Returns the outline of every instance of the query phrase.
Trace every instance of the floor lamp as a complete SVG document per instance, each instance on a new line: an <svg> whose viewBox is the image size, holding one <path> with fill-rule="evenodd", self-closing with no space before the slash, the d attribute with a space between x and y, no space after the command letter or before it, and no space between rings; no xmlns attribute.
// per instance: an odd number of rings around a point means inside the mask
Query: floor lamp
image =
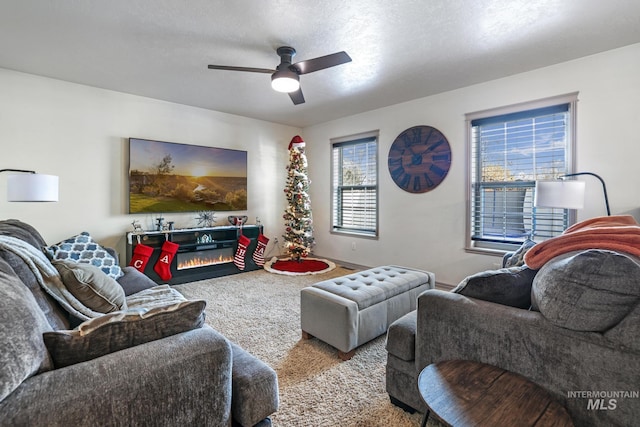
<svg viewBox="0 0 640 427"><path fill-rule="evenodd" d="M534 206L539 207L559 208L570 209L582 209L584 205L585 183L581 181L568 181L564 178L575 176L590 175L595 177L601 182L603 190L607 214L609 216L611 215L605 181L597 174L589 172L578 172L559 176L558 180L550 181L536 181L534 201Z"/></svg>
<svg viewBox="0 0 640 427"><path fill-rule="evenodd" d="M16 172L16 174L12 174L8 176L7 185L7 201L12 202L57 202L59 197L59 191L58 186L59 180L58 176L41 174L38 174L34 171L18 169L0 169L0 172Z"/></svg>

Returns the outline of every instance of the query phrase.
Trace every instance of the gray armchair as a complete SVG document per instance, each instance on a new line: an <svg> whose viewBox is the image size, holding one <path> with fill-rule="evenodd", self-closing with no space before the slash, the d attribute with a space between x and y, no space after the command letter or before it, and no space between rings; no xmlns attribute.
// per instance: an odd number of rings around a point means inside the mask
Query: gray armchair
<svg viewBox="0 0 640 427"><path fill-rule="evenodd" d="M577 426L626 426L634 424L640 417L640 399L634 396L640 383L640 265L637 259L615 252L590 250L554 259L537 272L518 267L479 275L466 279L452 292L429 290L418 296L418 309L391 325L387 337L387 390L393 402L408 409L425 410L424 405L417 390L417 376L425 366L442 360L463 359L487 363L522 375L551 392L567 409ZM603 392L612 392L601 401L596 396ZM525 294L533 296L530 303L521 301Z"/></svg>

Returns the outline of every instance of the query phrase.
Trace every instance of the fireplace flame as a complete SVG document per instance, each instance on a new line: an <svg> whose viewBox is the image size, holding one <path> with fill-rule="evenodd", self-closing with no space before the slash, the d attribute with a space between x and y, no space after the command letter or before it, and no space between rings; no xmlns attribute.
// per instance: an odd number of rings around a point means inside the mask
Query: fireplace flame
<svg viewBox="0 0 640 427"><path fill-rule="evenodd" d="M221 254L217 256L211 255L210 256L204 255L198 255L191 258L178 261L177 266L177 270L196 268L203 267L220 264L229 263L233 262L234 258L230 255L225 255Z"/></svg>

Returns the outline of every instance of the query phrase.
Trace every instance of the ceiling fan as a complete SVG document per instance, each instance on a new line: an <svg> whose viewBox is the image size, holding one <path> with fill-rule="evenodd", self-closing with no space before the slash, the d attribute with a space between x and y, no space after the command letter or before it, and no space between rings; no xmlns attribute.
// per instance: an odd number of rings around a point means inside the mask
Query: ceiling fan
<svg viewBox="0 0 640 427"><path fill-rule="evenodd" d="M209 69L252 72L272 74L272 88L277 91L288 93L291 99L295 105L301 104L305 102L304 96L300 87L299 76L346 63L351 62L351 59L347 53L343 51L320 57L299 62L292 64L292 59L296 52L294 48L287 46L281 46L276 51L282 60L275 70L271 69L232 66L214 65L208 65Z"/></svg>

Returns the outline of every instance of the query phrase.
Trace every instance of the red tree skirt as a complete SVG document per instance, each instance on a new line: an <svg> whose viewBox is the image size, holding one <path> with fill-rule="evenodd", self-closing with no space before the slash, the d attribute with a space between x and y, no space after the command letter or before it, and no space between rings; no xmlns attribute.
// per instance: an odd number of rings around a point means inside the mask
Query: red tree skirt
<svg viewBox="0 0 640 427"><path fill-rule="evenodd" d="M296 261L289 258L281 259L275 257L264 264L264 269L272 273L291 275L298 275L321 274L332 270L336 267L335 264L327 260L312 258L303 258L302 261Z"/></svg>

